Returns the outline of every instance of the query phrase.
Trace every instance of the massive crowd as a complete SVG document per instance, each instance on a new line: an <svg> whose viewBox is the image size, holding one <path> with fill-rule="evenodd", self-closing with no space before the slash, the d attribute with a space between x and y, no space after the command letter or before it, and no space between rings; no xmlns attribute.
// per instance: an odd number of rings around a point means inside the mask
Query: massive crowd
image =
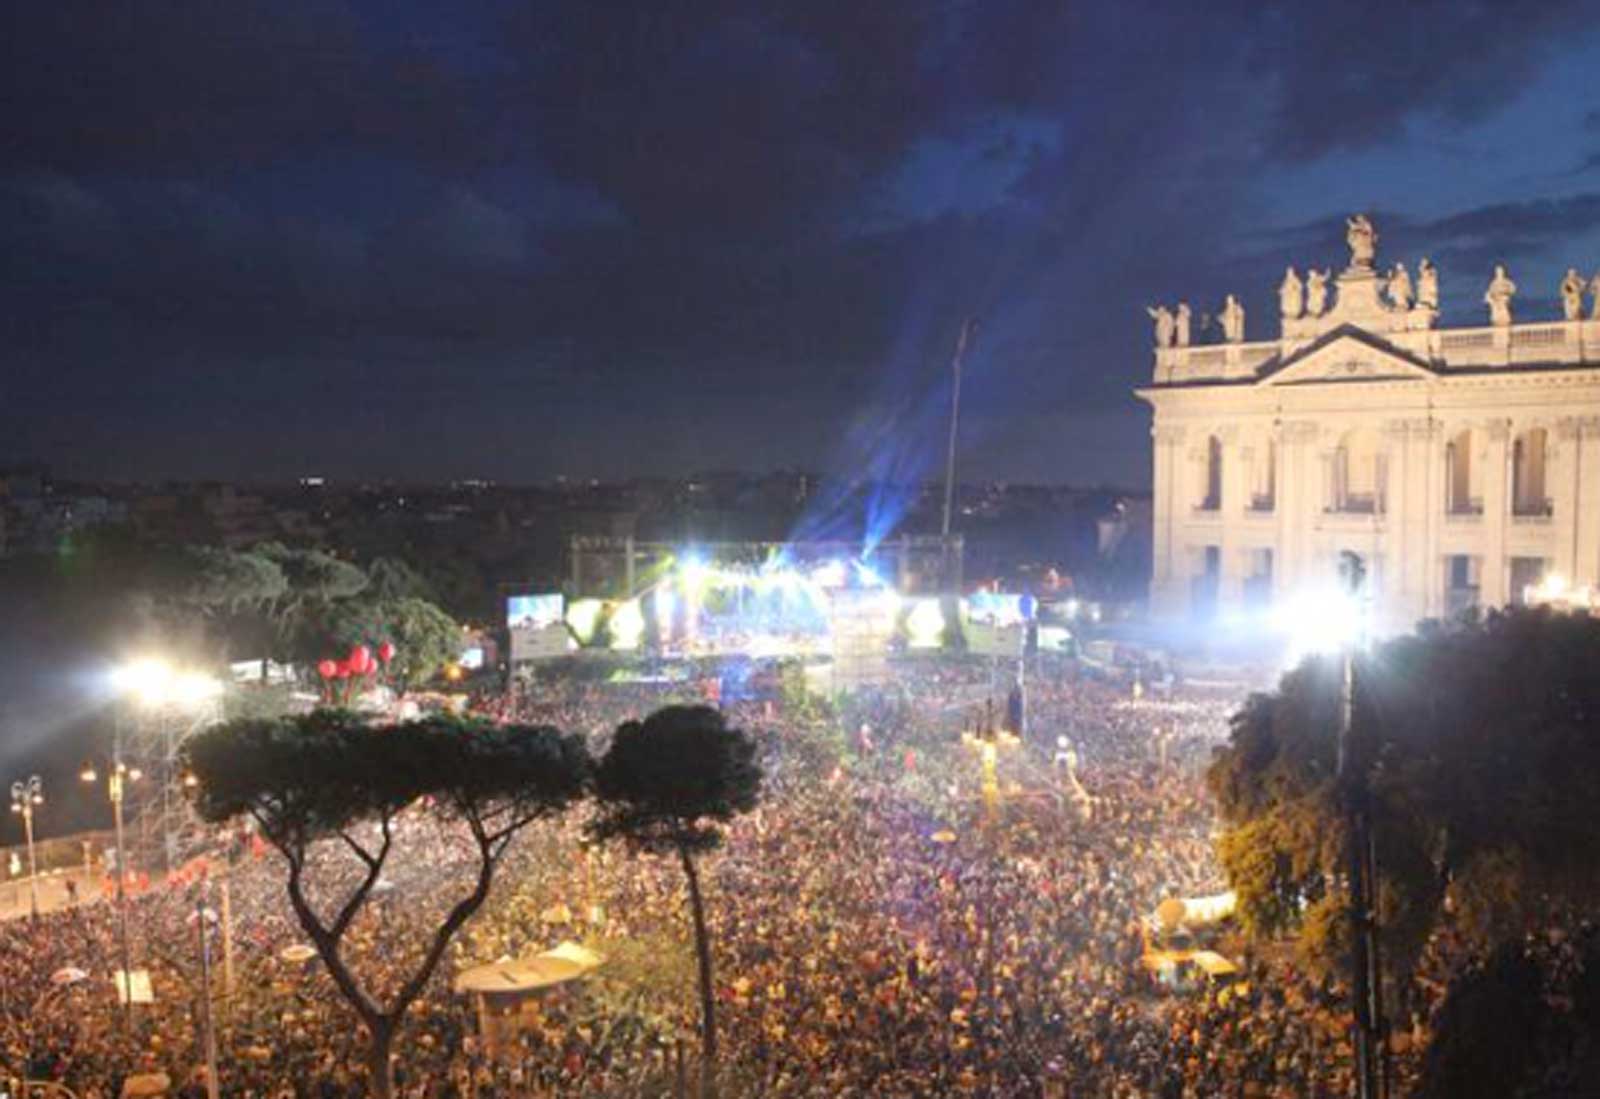
<svg viewBox="0 0 1600 1099"><path fill-rule="evenodd" d="M1298 973L1285 958L1233 953L1244 969L1230 984L1162 989L1142 963L1150 915L1163 899L1223 889L1212 851L1214 821L1199 775L1236 699L1179 688L1134 700L1127 684L1092 681L1051 669L1028 684L1028 738L1000 755L998 799L981 798L979 759L959 734L981 719L967 701L986 695L991 670L952 663L898 675L891 686L833 712L775 697L724 701L733 721L760 738L768 779L761 807L731 825L724 849L705 858L724 1062L739 1094L784 1097L1309 1097L1347 1094L1350 1052L1334 991ZM676 1043L692 1037L696 1005L668 964L619 966L544 994L518 1037L486 1051L473 1002L449 987L457 969L578 938L624 957L623 944L646 944L643 958L688 955L682 874L673 862L580 847L581 821L573 819L527 833L504 868L491 901L462 935L396 1044L397 1093L411 1098L666 1095ZM202 1094L195 889L155 888L132 901L135 965L151 970L154 1004L136 1004L127 1030L107 976L116 969L116 911L102 902L0 927L0 1061L34 1078L60 1080L85 1098L114 1096L129 1073L166 1071L181 1094ZM334 1098L364 1094L363 1035L316 960L292 960L302 938L283 899L280 860L260 845L242 844L229 878L232 919L232 993L218 999L220 1081L224 1096ZM465 848L416 821L369 917L357 924L346 956L380 987L392 982L437 911L463 887ZM550 723L595 737L699 685L531 684L478 702L493 717ZM618 994L631 981L664 987ZM86 979L64 981L64 967L83 969Z"/></svg>

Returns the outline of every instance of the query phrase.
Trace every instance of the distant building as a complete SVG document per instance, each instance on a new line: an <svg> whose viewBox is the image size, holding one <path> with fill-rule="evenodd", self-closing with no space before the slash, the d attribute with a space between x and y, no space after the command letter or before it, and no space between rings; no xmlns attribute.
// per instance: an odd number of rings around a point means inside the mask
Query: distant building
<svg viewBox="0 0 1600 1099"><path fill-rule="evenodd" d="M1541 589L1600 589L1600 304L1591 299L1599 288L1570 272L1559 289L1564 319L1515 323L1511 312L1516 287L1499 268L1483 294L1490 321L1483 327L1439 329L1437 272L1424 260L1414 279L1401 265L1381 273L1373 264L1376 233L1363 217L1350 221L1351 263L1339 274L1287 272L1280 290L1281 333L1275 341L1245 342L1243 309L1230 296L1221 313L1224 343L1190 347L1188 309L1154 311L1157 343L1153 383L1137 391L1154 409L1154 544L1150 604L1157 615L1187 616L1287 605L1300 594L1333 585L1342 553L1355 553L1365 565L1379 628L1396 630L1471 607L1512 604Z"/></svg>

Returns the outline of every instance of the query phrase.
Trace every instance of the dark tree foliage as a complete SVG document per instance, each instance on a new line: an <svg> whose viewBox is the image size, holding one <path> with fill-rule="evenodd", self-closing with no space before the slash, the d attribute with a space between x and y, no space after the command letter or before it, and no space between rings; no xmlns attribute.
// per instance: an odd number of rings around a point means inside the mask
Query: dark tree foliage
<svg viewBox="0 0 1600 1099"><path fill-rule="evenodd" d="M175 570L174 594L178 600L210 613L262 607L281 597L287 590L288 582L277 562L261 555L212 547L188 547L182 551Z"/></svg>
<svg viewBox="0 0 1600 1099"><path fill-rule="evenodd" d="M310 634L302 656L308 664L325 657L342 655L356 644L376 646L386 641L394 643L398 653L387 671L392 685L401 693L436 676L443 666L459 657L463 641L459 625L434 604L418 598L377 599L363 596L333 604L320 616Z"/></svg>
<svg viewBox="0 0 1600 1099"><path fill-rule="evenodd" d="M1497 949L1482 967L1469 971L1454 982L1436 1021L1435 1034L1425 1057L1417 1099L1502 1099L1515 1095L1537 1059L1548 1010L1542 994L1543 976L1539 966L1514 942Z"/></svg>
<svg viewBox="0 0 1600 1099"><path fill-rule="evenodd" d="M370 579L370 595L379 599L417 598L437 602L433 587L419 572L404 561L393 557L378 557L368 565L368 575Z"/></svg>
<svg viewBox="0 0 1600 1099"><path fill-rule="evenodd" d="M1591 907L1600 895L1600 814L1593 809L1600 779L1600 621L1539 610L1518 610L1422 631L1384 644L1357 661L1356 738L1367 746L1355 763L1371 772L1380 874L1380 913L1390 974L1407 974L1448 898L1469 941L1487 949L1536 921L1548 922ZM1331 915L1343 903L1341 879L1344 826L1337 780L1338 661L1313 658L1285 676L1276 691L1253 697L1236 716L1229 744L1219 752L1207 777L1229 827L1218 846L1248 927L1267 936L1297 929L1335 931L1303 939L1310 959L1329 965L1340 955L1342 923Z"/></svg>
<svg viewBox="0 0 1600 1099"><path fill-rule="evenodd" d="M699 964L703 1048L702 1091L709 1089L716 1060L715 1002L709 940L696 856L714 850L722 840L720 825L756 807L763 781L755 741L740 730L728 727L721 711L705 706L668 706L645 719L620 725L594 776L599 809L590 831L598 839L621 838L639 850L660 854L676 854L686 875Z"/></svg>
<svg viewBox="0 0 1600 1099"><path fill-rule="evenodd" d="M585 793L591 769L580 739L545 727L498 726L443 717L383 727L369 726L346 712L321 711L296 718L231 722L201 732L184 743L185 764L197 779L193 797L199 815L214 823L247 816L287 861L287 894L295 915L340 991L367 1028L372 1092L385 1098L391 1094L390 1050L403 1018L437 968L452 937L487 899L497 866L515 836L535 820L561 812ZM478 868L469 888L444 915L414 965L385 1000L352 968L342 951L346 935L371 898L397 843L396 820L404 810L422 811L424 806L439 820L465 830L478 854ZM313 850L326 840L355 860L357 872L335 895L331 906L311 888Z"/></svg>
<svg viewBox="0 0 1600 1099"><path fill-rule="evenodd" d="M319 550L290 548L274 541L256 545L251 552L276 563L286 579L286 590L273 609L276 615L291 616L309 606L329 603L357 595L369 586L369 577L360 567Z"/></svg>
<svg viewBox="0 0 1600 1099"><path fill-rule="evenodd" d="M360 567L318 550L290 548L274 541L255 545L252 552L275 563L283 573L286 581L285 591L265 609L265 626L272 654L276 659L294 661L307 647L304 635L321 621L335 604L361 594L369 585L368 577Z"/></svg>

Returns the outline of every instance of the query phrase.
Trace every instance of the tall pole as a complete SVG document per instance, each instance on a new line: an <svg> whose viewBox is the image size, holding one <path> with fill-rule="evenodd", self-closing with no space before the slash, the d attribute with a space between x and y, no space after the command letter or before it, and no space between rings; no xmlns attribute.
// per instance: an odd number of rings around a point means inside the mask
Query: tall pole
<svg viewBox="0 0 1600 1099"><path fill-rule="evenodd" d="M210 952L210 940L208 926L208 911L205 905L207 883L203 882L196 894L196 921L201 965L202 987L202 1021L204 1029L204 1046L206 1062L206 1086L208 1099L219 1099L217 1072L217 1050L212 1008Z"/></svg>
<svg viewBox="0 0 1600 1099"><path fill-rule="evenodd" d="M231 881L229 876L224 876L220 881L224 987L225 1002L231 1007L235 981L231 892Z"/></svg>
<svg viewBox="0 0 1600 1099"><path fill-rule="evenodd" d="M38 775L32 775L27 780L13 782L10 788L12 811L18 813L23 819L29 872L30 910L32 919L37 919L39 915L37 884L37 865L33 826L33 812L35 807L43 802L42 783Z"/></svg>
<svg viewBox="0 0 1600 1099"><path fill-rule="evenodd" d="M33 810L31 801L24 803L22 814L24 822L29 865L30 911L32 918L37 919L39 915L39 908L37 886L37 868L33 824Z"/></svg>
<svg viewBox="0 0 1600 1099"><path fill-rule="evenodd" d="M175 839L174 828L174 813L172 805L172 788L175 780L174 771L175 749L172 724L176 716L170 713L162 713L161 718L163 751L162 768L160 777L162 785L161 800L161 836L163 855L163 867L166 880L170 879L173 873Z"/></svg>
<svg viewBox="0 0 1600 1099"><path fill-rule="evenodd" d="M1356 673L1355 646L1352 642L1343 648L1338 753L1338 775L1342 790L1347 827L1346 867L1352 940L1352 994L1354 1010L1357 1099L1383 1099L1383 1057L1382 983L1377 941L1376 900L1376 852L1370 817L1369 759L1355 744L1354 711ZM1346 554L1340 566L1349 599L1361 600L1366 571L1358 556Z"/></svg>
<svg viewBox="0 0 1600 1099"><path fill-rule="evenodd" d="M977 332L978 323L975 317L969 317L964 322L960 330L951 364L952 376L952 397L947 448L941 531L944 576L943 581L947 587L953 582L950 543L954 503L960 403L964 357Z"/></svg>
<svg viewBox="0 0 1600 1099"><path fill-rule="evenodd" d="M125 1034L131 1034L131 1011L132 999L131 970L127 901L125 889L126 876L129 868L124 832L123 806L125 773L119 754L113 764L109 780L109 794L113 808L115 841L117 854L116 863L115 899L119 921L119 948L123 990L122 1021Z"/></svg>

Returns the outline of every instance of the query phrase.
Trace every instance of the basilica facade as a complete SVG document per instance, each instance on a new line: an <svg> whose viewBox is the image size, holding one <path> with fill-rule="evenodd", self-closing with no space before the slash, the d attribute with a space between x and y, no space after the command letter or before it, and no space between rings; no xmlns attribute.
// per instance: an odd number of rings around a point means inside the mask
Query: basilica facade
<svg viewBox="0 0 1600 1099"><path fill-rule="evenodd" d="M1154 471L1152 613L1166 617L1205 617L1290 607L1299 594L1335 585L1343 555L1355 555L1366 568L1368 603L1379 630L1406 630L1421 619L1546 597L1588 601L1600 592L1600 280L1569 270L1559 286L1560 317L1539 319L1516 317L1516 285L1503 267L1486 279L1484 326L1442 329L1438 324L1438 271L1424 259L1414 275L1401 264L1379 269L1376 229L1362 216L1348 222L1349 263L1341 272L1288 270L1279 289L1279 335L1271 341L1248 341L1243 308L1231 294L1216 313L1221 343L1191 344L1189 307L1154 308L1156 346L1153 382L1137 391L1153 408Z"/></svg>

